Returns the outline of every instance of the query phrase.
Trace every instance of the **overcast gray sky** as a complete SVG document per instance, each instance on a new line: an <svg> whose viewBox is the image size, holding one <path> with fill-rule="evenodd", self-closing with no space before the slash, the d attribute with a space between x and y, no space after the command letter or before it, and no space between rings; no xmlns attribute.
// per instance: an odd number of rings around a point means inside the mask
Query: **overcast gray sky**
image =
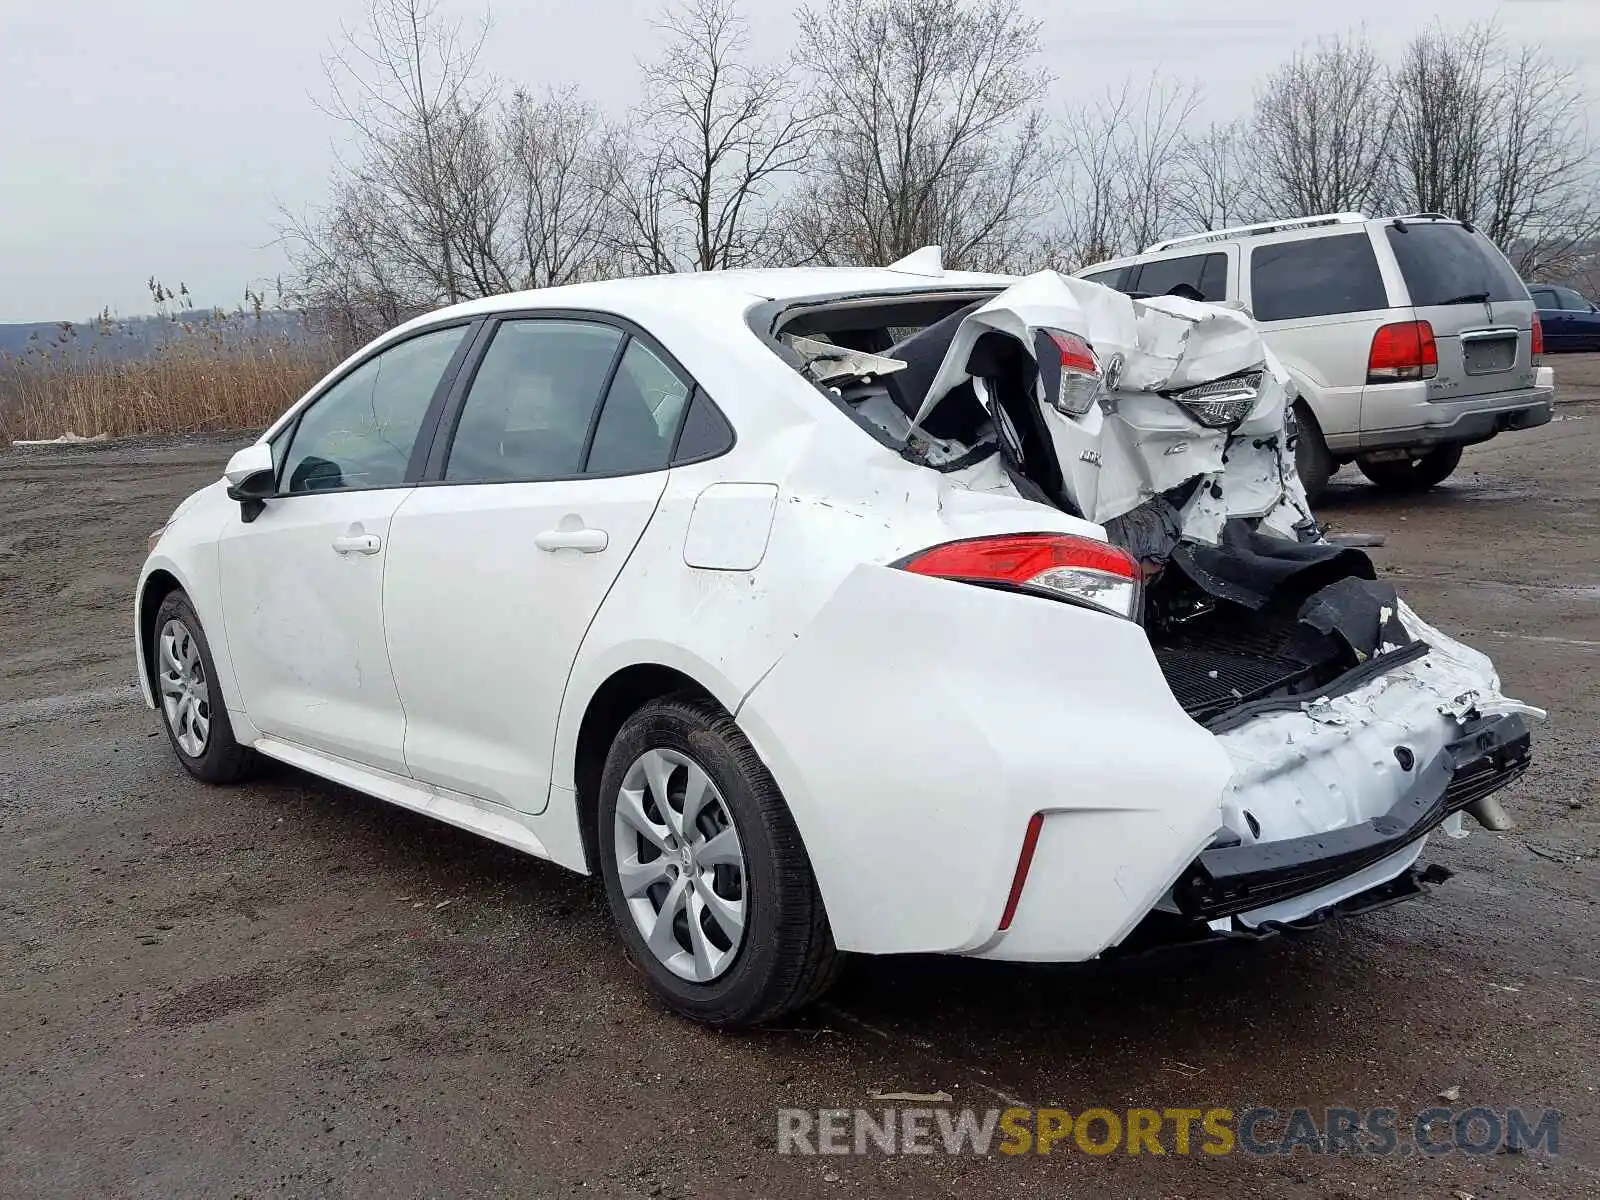
<svg viewBox="0 0 1600 1200"><path fill-rule="evenodd" d="M233 305L247 285L274 278L287 262L273 232L279 204L301 209L321 200L339 131L312 101L326 92L321 60L343 23L361 23L367 0L0 0L0 321L82 319L107 306L125 315L149 310L145 279L187 283L199 304ZM1435 18L1431 0L1024 0L1043 25L1045 61L1057 78L1052 104L1061 105L1155 69L1207 87L1206 115L1227 118L1248 107L1254 78L1309 39L1364 24L1381 50L1393 50ZM575 82L596 102L621 115L636 92L636 60L653 52L655 0L493 0L494 28L484 64L496 74L528 85ZM1600 101L1600 0L1451 0L1451 23L1498 15L1509 36L1538 44L1580 68L1588 94ZM789 0L745 0L756 53L777 58L791 42ZM446 11L479 15L483 0L441 0Z"/></svg>

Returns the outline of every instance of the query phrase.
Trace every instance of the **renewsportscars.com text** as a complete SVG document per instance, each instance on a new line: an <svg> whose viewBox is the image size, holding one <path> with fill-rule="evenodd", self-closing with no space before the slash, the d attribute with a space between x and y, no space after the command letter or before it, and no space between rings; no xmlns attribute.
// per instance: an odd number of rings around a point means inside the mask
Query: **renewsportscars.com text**
<svg viewBox="0 0 1600 1200"><path fill-rule="evenodd" d="M1560 1112L1550 1109L1430 1108L1404 1116L1396 1109L1221 1108L1107 1109L1014 1108L890 1107L878 1109L780 1109L777 1113L777 1150L784 1155L950 1154L959 1155L1080 1153L1090 1155L1289 1155L1297 1153L1391 1156L1536 1152L1551 1156L1559 1154Z"/></svg>

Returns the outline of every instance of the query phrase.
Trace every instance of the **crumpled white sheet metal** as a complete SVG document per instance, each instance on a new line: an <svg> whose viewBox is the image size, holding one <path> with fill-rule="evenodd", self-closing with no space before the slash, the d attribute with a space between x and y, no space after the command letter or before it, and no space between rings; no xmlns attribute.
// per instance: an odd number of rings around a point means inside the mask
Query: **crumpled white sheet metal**
<svg viewBox="0 0 1600 1200"><path fill-rule="evenodd" d="M1393 754L1394 746L1408 746L1418 762L1427 762L1460 734L1455 709L1470 709L1485 715L1514 712L1543 720L1544 711L1503 696L1494 666L1486 656L1431 627L1402 601L1397 615L1407 631L1430 646L1428 655L1383 674L1356 692L1307 701L1299 710L1266 715L1216 736L1236 768L1222 798L1223 824L1247 844L1313 835L1358 824L1388 812L1404 795L1412 778ZM1292 919L1356 894L1408 867L1421 850L1421 841L1402 854L1312 894L1240 916L1240 923L1253 927L1269 920ZM1462 836L1461 822L1454 819L1446 834Z"/></svg>
<svg viewBox="0 0 1600 1200"><path fill-rule="evenodd" d="M1287 443L1286 426L1292 398L1290 377L1265 344L1253 320L1240 311L1170 296L1138 301L1102 286L1047 271L1024 278L969 315L957 332L912 425L919 425L946 395L970 378L964 368L978 339L990 330L1009 334L1032 352L1034 330L1059 329L1084 337L1117 385L1081 418L1067 416L1041 400L1041 410L1074 505L1085 518L1102 524L1198 477L1201 482L1183 515L1182 537L1215 545L1227 517L1261 518L1266 529L1288 537L1312 516ZM1263 371L1259 397L1248 417L1231 432L1206 428L1160 392L1180 390L1254 369Z"/></svg>

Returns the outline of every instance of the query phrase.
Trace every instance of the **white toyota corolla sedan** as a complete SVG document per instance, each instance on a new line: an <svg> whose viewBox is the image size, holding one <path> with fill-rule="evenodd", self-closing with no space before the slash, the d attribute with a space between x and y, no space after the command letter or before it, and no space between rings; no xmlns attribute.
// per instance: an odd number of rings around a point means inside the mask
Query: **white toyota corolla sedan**
<svg viewBox="0 0 1600 1200"><path fill-rule="evenodd" d="M264 755L602 879L627 954L677 1012L722 1025L764 1021L820 995L842 953L937 952L1008 960L1077 961L1166 943L1262 936L1407 899L1449 872L1417 865L1428 834L1507 820L1493 793L1527 766L1532 708L1503 696L1489 660L1423 623L1358 551L1324 542L1293 471L1292 385L1243 313L1177 298L1140 300L1049 272L1023 278L945 272L927 250L889 268L749 271L621 280L495 297L437 311L386 334L338 367L154 533L135 599L139 678L184 767L205 782L233 782Z"/></svg>

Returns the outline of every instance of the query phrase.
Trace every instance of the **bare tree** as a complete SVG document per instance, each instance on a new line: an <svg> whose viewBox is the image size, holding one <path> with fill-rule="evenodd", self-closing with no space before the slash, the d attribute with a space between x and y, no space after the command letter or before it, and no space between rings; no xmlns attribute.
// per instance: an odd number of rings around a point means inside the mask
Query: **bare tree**
<svg viewBox="0 0 1600 1200"><path fill-rule="evenodd" d="M551 92L537 99L519 90L506 97L476 67L485 29L442 20L429 0L372 0L367 28L349 32L327 60L331 97L326 109L346 123L354 148L337 162L329 203L317 213L287 217L283 232L295 264L294 298L344 343L360 340L405 317L444 303L516 289L553 285L615 270L620 210L614 199L612 138L595 111L570 92Z"/></svg>
<svg viewBox="0 0 1600 1200"><path fill-rule="evenodd" d="M1090 106L1068 111L1064 119L1058 191L1063 200L1060 253L1063 266L1077 267L1142 248L1186 224L1191 207L1187 169L1187 128L1201 97L1197 86L1172 84L1155 78L1139 82L1130 77Z"/></svg>
<svg viewBox="0 0 1600 1200"><path fill-rule="evenodd" d="M1186 137L1182 155L1182 182L1176 205L1179 221L1193 231L1225 228L1254 220L1258 213L1247 157L1248 130L1245 121L1236 120L1225 124L1213 123L1202 132Z"/></svg>
<svg viewBox="0 0 1600 1200"><path fill-rule="evenodd" d="M464 133L480 120L490 101L477 76L477 62L488 30L487 19L475 29L437 18L437 0L371 0L365 30L344 30L344 42L324 61L332 98L327 110L346 124L361 144L361 158L352 173L384 193L408 229L402 231L418 244L416 256L425 274L436 274L443 301L461 300L469 294L459 273L453 240L457 203L451 192L455 173L451 157Z"/></svg>
<svg viewBox="0 0 1600 1200"><path fill-rule="evenodd" d="M619 194L626 218L625 249L647 271L720 269L767 262L773 255L772 215L777 186L805 163L814 118L799 104L799 87L786 66L759 66L748 61L747 27L733 0L684 0L667 9L657 25L668 38L660 56L644 67L645 95L638 145L627 152L627 169L618 172Z"/></svg>
<svg viewBox="0 0 1600 1200"><path fill-rule="evenodd" d="M799 10L800 52L813 74L823 115L818 170L790 207L790 233L799 256L826 262L885 263L930 243L942 245L947 265L996 266L1015 258L1045 207L1050 160L1045 117L1038 106L1050 79L1037 65L1039 24L1024 17L1019 0L829 0L824 6Z"/></svg>
<svg viewBox="0 0 1600 1200"><path fill-rule="evenodd" d="M570 89L535 99L519 89L501 112L500 139L510 196L504 257L516 264L515 287L524 288L555 286L617 273L621 265L615 248L622 235L624 212L616 197L619 134L605 126L598 112Z"/></svg>
<svg viewBox="0 0 1600 1200"><path fill-rule="evenodd" d="M1451 31L1439 26L1412 40L1390 80L1396 119L1394 196L1402 211L1437 211L1474 223L1501 246L1523 274L1556 278L1589 253L1600 230L1595 151L1585 120L1586 101L1572 72L1531 47L1508 48L1500 28L1492 22Z"/></svg>
<svg viewBox="0 0 1600 1200"><path fill-rule="evenodd" d="M1249 134L1250 168L1255 175L1259 207L1270 216L1287 217L1382 207L1395 119L1383 64L1363 34L1320 41L1269 75L1257 94Z"/></svg>

